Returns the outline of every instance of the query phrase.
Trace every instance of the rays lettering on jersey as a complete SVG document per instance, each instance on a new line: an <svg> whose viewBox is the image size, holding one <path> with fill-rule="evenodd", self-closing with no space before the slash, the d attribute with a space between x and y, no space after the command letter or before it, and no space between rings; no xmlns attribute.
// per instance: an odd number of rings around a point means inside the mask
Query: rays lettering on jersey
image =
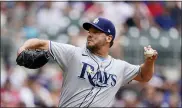
<svg viewBox="0 0 182 108"><path fill-rule="evenodd" d="M80 76L77 77L84 79L86 78L87 80L87 77L91 85L99 87L106 87L110 85L113 86L115 86L116 82L116 80L117 76L113 74L108 74L107 72L103 72L99 71L94 73L94 67L91 65L87 63L82 62L83 64L82 70Z"/></svg>

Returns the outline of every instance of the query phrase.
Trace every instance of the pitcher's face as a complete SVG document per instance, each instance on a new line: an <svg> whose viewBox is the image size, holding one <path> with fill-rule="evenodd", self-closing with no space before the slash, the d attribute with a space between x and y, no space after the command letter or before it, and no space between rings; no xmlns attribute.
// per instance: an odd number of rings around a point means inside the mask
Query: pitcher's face
<svg viewBox="0 0 182 108"><path fill-rule="evenodd" d="M93 27L92 26L89 30L87 40L87 48L90 49L100 49L100 47L105 46L107 43L106 39L107 35L103 32Z"/></svg>

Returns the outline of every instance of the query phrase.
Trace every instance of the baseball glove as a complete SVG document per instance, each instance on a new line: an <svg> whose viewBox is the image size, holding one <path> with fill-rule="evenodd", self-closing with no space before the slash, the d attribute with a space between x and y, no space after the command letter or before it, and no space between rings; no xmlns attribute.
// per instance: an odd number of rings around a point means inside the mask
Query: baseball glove
<svg viewBox="0 0 182 108"><path fill-rule="evenodd" d="M25 50L21 52L18 56L16 60L17 64L21 66L23 66L30 69L36 69L41 67L46 64L49 60L50 56L49 57L49 52L46 50Z"/></svg>

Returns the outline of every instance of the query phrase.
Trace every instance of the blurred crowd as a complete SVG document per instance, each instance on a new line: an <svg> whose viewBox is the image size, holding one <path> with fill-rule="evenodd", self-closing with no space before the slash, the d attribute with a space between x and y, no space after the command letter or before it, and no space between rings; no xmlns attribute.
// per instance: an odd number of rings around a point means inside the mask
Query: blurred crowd
<svg viewBox="0 0 182 108"><path fill-rule="evenodd" d="M116 25L116 38L113 46L111 49L110 54L114 57L126 60L127 56L123 51L126 51L123 43L129 42L125 39L127 33L134 27L132 30L144 31L149 29L152 27L156 27L151 34L157 35L155 30L162 31L173 31L172 36L172 37L178 40L182 38L175 37L181 35L181 15L182 11L181 6L181 2L176 1L166 2L162 1L154 2L150 1L136 2L131 2L127 1L121 2L66 2L25 2L21 2L1 2L1 103L1 107L25 107L36 106L49 107L58 105L63 77L62 76L62 71L53 60L52 60L42 68L34 70L24 68L16 65L17 50L26 40L32 38L49 39L58 42L72 44L76 46L84 47L86 40L87 33L82 27L83 22L92 20L99 16L108 18ZM181 84L181 67L180 54L175 52L180 52L180 49L174 49L174 56L177 59L171 67L165 65L165 62L161 65L156 64L155 75L148 83L140 83L133 81L128 85L121 87L117 94L113 107L143 107L147 106L152 107L181 107L181 96L182 90L180 86ZM166 37L162 40L166 43ZM168 56L167 59L172 57Z"/></svg>

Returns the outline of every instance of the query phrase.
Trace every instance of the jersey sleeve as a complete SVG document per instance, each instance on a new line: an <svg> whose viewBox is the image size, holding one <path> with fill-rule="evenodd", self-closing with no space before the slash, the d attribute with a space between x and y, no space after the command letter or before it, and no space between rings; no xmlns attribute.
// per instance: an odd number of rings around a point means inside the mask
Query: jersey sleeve
<svg viewBox="0 0 182 108"><path fill-rule="evenodd" d="M135 78L140 72L140 66L138 65L134 65L127 62L125 62L124 72L124 76L123 83L124 85L128 83L134 79L132 78Z"/></svg>
<svg viewBox="0 0 182 108"><path fill-rule="evenodd" d="M76 48L75 46L61 43L57 43L57 42L50 41L49 44L49 51L54 60L56 60L56 61L63 70L65 70L68 66L69 62L73 56L75 52Z"/></svg>

